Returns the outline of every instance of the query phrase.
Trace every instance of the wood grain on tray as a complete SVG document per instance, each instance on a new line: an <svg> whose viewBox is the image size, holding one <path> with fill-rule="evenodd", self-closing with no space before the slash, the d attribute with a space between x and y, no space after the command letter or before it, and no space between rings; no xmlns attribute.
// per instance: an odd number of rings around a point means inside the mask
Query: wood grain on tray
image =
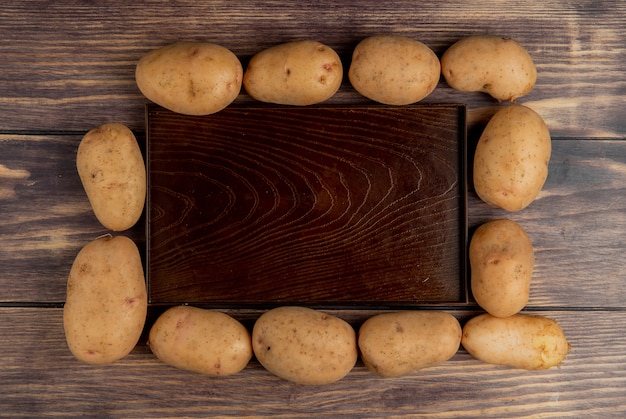
<svg viewBox="0 0 626 419"><path fill-rule="evenodd" d="M465 301L464 270L465 240L464 107L457 105L402 107L233 107L206 117L181 116L157 107L149 107L147 127L148 143L149 193L148 279L151 303L179 302L244 304L400 305Z"/></svg>

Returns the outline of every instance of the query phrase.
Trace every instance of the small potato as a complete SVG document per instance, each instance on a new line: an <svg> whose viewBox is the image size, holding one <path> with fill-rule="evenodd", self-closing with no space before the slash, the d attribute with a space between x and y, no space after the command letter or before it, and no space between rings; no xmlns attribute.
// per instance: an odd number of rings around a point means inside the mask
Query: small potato
<svg viewBox="0 0 626 419"><path fill-rule="evenodd" d="M435 311L404 311L399 312L379 314L367 319L359 329L358 344L361 354L361 358L368 369L377 374L384 377L391 377L404 375L421 369L441 363L451 358L459 349L461 337L461 327L457 319L448 313Z"/></svg>
<svg viewBox="0 0 626 419"><path fill-rule="evenodd" d="M520 105L511 105L501 109L491 118L478 141L474 156L473 171L473 180L475 192L484 202L511 212L520 211L532 203L543 188L548 175L548 166L551 155L551 139L549 130L541 116L530 108Z"/></svg>
<svg viewBox="0 0 626 419"><path fill-rule="evenodd" d="M517 313L528 303L532 274L535 262L534 250L530 239L522 227L514 221L506 219L500 219L487 222L479 227L472 236L469 248L469 258L471 270L471 289L476 302L486 311L496 317L507 317Z"/></svg>
<svg viewBox="0 0 626 419"><path fill-rule="evenodd" d="M349 78L352 85L359 93L370 99L384 104L395 105L406 105L420 101L430 94L438 84L440 77L440 62L435 53L423 43L406 37L394 35L377 35L362 40L354 50L349 71Z"/></svg>
<svg viewBox="0 0 626 419"><path fill-rule="evenodd" d="M83 137L77 151L76 164L78 173L95 215L101 224L108 229L115 231L121 231L126 230L136 224L143 211L146 198L146 169L143 158L135 137L130 129L120 123L108 123L91 130Z"/></svg>
<svg viewBox="0 0 626 419"><path fill-rule="evenodd" d="M246 328L235 319L221 312L188 306L175 306L162 313L152 327L149 334L149 345L152 351L160 360L169 365L182 369L212 376L226 376L236 374L245 368L252 356L252 351L250 335Z"/></svg>
<svg viewBox="0 0 626 419"><path fill-rule="evenodd" d="M328 384L338 381L349 373L355 365L358 355L355 331L347 322L331 315L305 307L280 307L268 311L259 317L255 323L252 334L252 342L254 354L263 367L277 376L296 383L312 385Z"/></svg>
<svg viewBox="0 0 626 419"><path fill-rule="evenodd" d="M442 56L441 61L442 73L449 86L455 89L466 92L486 92L499 101L514 101L518 98L527 94L533 89L537 76L536 68L532 58L523 46L513 39L492 35L476 35L462 39L453 44Z"/></svg>
<svg viewBox="0 0 626 419"><path fill-rule="evenodd" d="M343 68L340 58L334 50L319 42L308 40L290 42L274 46L257 53L250 61L245 72L243 83L246 90L251 97L259 101L277 104L303 106L310 105L322 102L334 95L341 85L343 74Z"/></svg>
<svg viewBox="0 0 626 419"><path fill-rule="evenodd" d="M101 365L110 364L126 356L136 345L141 335L147 315L147 294L141 257L135 243L129 238L122 236L106 236L97 239L84 246L77 255L71 268L67 285L67 293L63 313L63 320L66 340L70 350L76 358L88 364Z"/></svg>
<svg viewBox="0 0 626 419"><path fill-rule="evenodd" d="M236 99L241 90L243 70L240 60L228 49L222 46L210 43L188 42L179 42L156 49L143 56L137 64L135 75L137 85L144 96L153 102L174 112L190 115L206 115L218 112L226 107Z"/></svg>
<svg viewBox="0 0 626 419"><path fill-rule="evenodd" d="M463 328L462 345L473 357L489 364L503 365L526 370L544 370L555 366L559 366L568 353L570 346L559 324L554 320L542 316L517 314L507 318L498 318L486 313L469 320Z"/></svg>

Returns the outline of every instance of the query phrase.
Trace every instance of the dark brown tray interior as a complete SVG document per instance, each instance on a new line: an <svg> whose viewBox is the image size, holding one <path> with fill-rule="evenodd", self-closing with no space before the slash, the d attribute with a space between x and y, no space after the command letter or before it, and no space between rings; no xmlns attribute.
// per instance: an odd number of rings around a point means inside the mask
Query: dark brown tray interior
<svg viewBox="0 0 626 419"><path fill-rule="evenodd" d="M180 115L150 104L147 108L147 165L148 169L147 272L150 304L193 304L236 307L289 305L293 304L326 307L409 307L418 305L463 303L467 301L465 258L467 235L465 160L465 107L461 105L284 107L231 107L212 115L200 117Z"/></svg>

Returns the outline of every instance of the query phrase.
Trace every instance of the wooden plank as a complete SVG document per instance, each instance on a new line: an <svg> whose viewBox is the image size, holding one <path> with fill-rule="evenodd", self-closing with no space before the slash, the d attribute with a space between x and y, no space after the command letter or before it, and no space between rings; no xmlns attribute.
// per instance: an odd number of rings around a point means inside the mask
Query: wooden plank
<svg viewBox="0 0 626 419"><path fill-rule="evenodd" d="M97 7L73 0L51 3L44 7L36 0L3 3L0 8L0 53L3 58L0 64L0 131L49 130L84 131L107 121L123 122L135 130L143 129L143 106L145 102L134 82L134 67L140 57L153 48L179 40L213 41L232 49L245 63L254 53L272 45L294 39L311 38L327 43L339 52L347 69L351 52L359 40L376 33L394 33L409 36L424 42L440 55L454 42L464 36L480 33L498 34L519 40L535 59L539 74L536 89L519 101L536 109L546 120L554 135L560 137L579 136L599 138L618 138L626 136L626 123L620 112L626 90L623 74L626 58L621 28L626 27L626 3L619 0L574 2L567 0L513 4L500 0L481 3L424 1L417 7L409 0L385 2L340 2L330 7L323 3L294 3L290 5L272 2L238 4L235 9L229 2L162 1L129 5L121 2L108 2ZM482 124L499 104L482 94L465 94L453 91L442 82L426 102L468 103L470 126ZM328 103L367 103L345 80L339 92ZM244 103L252 100L243 93L236 101Z"/></svg>
<svg viewBox="0 0 626 419"><path fill-rule="evenodd" d="M625 307L626 283L622 280L626 267L626 261L622 256L625 244L626 218L625 182L626 176L626 141L561 140L554 140L548 181L538 200L521 212L513 214L490 208L476 198L473 192L469 193L469 230L490 219L506 216L519 222L527 231L533 241L537 254L537 263L533 279L530 307ZM14 194L3 193L0 199L0 235L3 239L0 255L0 278L4 287L1 300L5 302L64 302L67 276L75 255L84 244L107 231L100 226L91 211L74 166L74 157L81 135L22 136L6 135L0 137L0 164L12 173L17 172L18 179L12 178L5 172L0 173L2 180ZM142 219L133 229L125 233L137 241L141 248L145 248L145 231Z"/></svg>
<svg viewBox="0 0 626 419"><path fill-rule="evenodd" d="M211 378L165 366L152 355L143 340L128 357L111 366L97 367L79 363L70 354L64 339L61 309L1 308L0 334L4 337L0 342L0 376L1 415L8 417L77 416L124 417L269 417L302 418L312 416L335 417L346 414L365 418L382 417L434 417L439 418L482 417L488 418L541 416L548 417L582 416L593 417L620 417L626 414L626 355L623 350L626 340L626 311L599 311L595 312L563 311L544 313L560 322L573 348L560 369L533 372L488 365L474 359L462 349L449 361L401 378L380 379L366 370L360 362L346 378L332 385L313 387L296 385L277 378L266 371L254 360L240 373L230 377ZM463 321L474 314L470 312L452 312Z"/></svg>
<svg viewBox="0 0 626 419"><path fill-rule="evenodd" d="M524 210L517 213L508 213L490 208L476 198L473 192L469 195L470 226L476 226L492 218L507 217L519 222L529 234L536 252L536 262L531 289L530 306L571 307L626 307L626 283L623 279L626 272L626 262L622 255L626 245L624 233L626 227L626 142L557 140L553 144L553 153L550 162L548 180L537 200Z"/></svg>

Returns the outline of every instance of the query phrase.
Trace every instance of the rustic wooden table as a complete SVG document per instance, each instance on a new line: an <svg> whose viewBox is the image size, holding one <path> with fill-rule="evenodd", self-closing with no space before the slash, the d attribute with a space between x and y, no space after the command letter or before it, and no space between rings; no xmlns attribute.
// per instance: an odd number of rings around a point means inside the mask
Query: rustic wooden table
<svg viewBox="0 0 626 419"><path fill-rule="evenodd" d="M309 417L313 416L390 417L624 417L626 410L626 111L626 3L619 0L557 0L542 2L472 1L368 1L246 2L195 1L103 2L25 0L0 5L0 336L0 416L185 417L234 416ZM63 334L62 311L69 268L80 247L105 232L93 215L75 170L76 147L86 130L113 120L130 126L141 140L144 135L144 99L134 83L134 67L141 55L156 47L179 40L213 41L229 48L244 60L263 48L292 39L312 38L332 46L347 60L358 40L376 33L396 33L423 41L439 55L455 41L470 34L489 33L515 38L528 48L539 70L536 88L519 101L543 115L554 137L549 179L538 200L522 212L510 214L487 207L469 190L469 229L495 217L508 217L522 224L535 243L537 262L527 312L544 314L560 321L573 348L561 368L534 373L487 365L473 359L462 349L446 363L397 379L377 379L360 364L340 383L318 387L299 386L274 377L253 360L243 372L232 377L215 379L170 368L157 360L142 341L128 357L112 366L94 367L78 363L68 351ZM460 94L442 83L426 101L432 103L467 103L469 144L474 143L489 116L501 105L481 94ZM369 103L346 83L329 103L358 104ZM358 310L335 310L335 314L357 324L373 312ZM447 308L463 322L480 311L472 305ZM227 310L250 326L258 311L233 309ZM145 230L141 223L126 234L145 246ZM243 94L236 100L242 104L252 101Z"/></svg>

